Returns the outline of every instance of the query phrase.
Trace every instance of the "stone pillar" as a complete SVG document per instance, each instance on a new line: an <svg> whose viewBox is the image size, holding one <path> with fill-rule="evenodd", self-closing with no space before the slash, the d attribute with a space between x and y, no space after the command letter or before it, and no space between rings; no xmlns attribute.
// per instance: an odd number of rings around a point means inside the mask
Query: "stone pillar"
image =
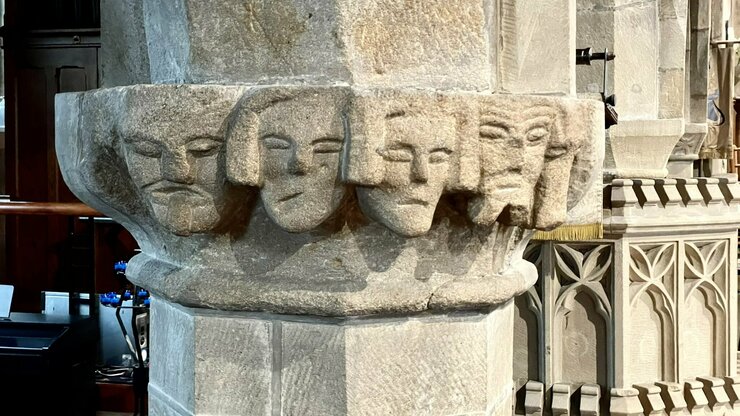
<svg viewBox="0 0 740 416"><path fill-rule="evenodd" d="M521 257L534 229L551 230L566 221L579 224L572 207L602 201L584 192L601 175L604 114L600 102L572 97L574 0L549 0L537 11L544 20L529 20L530 9L508 1L284 0L267 2L254 0L143 0L142 12L152 85L131 85L57 97L57 150L65 181L83 201L116 219L133 232L143 251L129 262L128 278L153 292L150 400L152 415L351 415L512 414L514 296L526 291L537 279L536 268ZM551 53L558 68L535 64L538 52ZM556 24L541 24L554 15Z"/></svg>
<svg viewBox="0 0 740 416"><path fill-rule="evenodd" d="M637 2L578 2L577 40L579 47L592 47L596 50L607 48L617 54L610 66L607 82L608 93L616 95L616 109L619 115L619 124L608 130L605 171L610 178L665 178L669 173L666 166L673 149L685 131L684 120L686 77L686 45L688 0L650 0ZM591 67L578 68L578 92L584 94L598 92L602 89L603 64L596 64Z"/></svg>

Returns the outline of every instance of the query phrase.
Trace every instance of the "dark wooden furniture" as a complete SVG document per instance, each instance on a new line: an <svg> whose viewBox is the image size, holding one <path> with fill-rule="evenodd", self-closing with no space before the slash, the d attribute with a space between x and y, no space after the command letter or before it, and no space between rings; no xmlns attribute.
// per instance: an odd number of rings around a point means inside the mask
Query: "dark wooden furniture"
<svg viewBox="0 0 740 416"><path fill-rule="evenodd" d="M63 181L56 159L54 140L54 96L58 93L89 90L99 87L100 13L99 0L6 0L5 26L1 29L5 56L6 106L5 193L13 200L50 203L80 204ZM56 215L63 205L35 206L30 214L25 205L14 205L6 209L6 270L0 270L0 283L15 285L14 311L38 312L40 292L46 290L96 293L116 289L111 265L117 260L126 260L132 256L136 245L132 237L114 222L96 223L77 218L91 216L89 210L69 211L66 218Z"/></svg>

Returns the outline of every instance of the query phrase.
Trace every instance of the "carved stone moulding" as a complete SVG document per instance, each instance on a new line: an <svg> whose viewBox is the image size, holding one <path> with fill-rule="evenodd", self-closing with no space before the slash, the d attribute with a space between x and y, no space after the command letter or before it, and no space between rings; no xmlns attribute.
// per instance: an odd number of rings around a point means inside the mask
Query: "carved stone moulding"
<svg viewBox="0 0 740 416"><path fill-rule="evenodd" d="M687 123L685 126L685 132L674 148L668 162L667 167L669 173L668 177L683 178L688 178L693 177L693 162L699 159L699 152L703 143L707 136L708 128L706 123Z"/></svg>
<svg viewBox="0 0 740 416"><path fill-rule="evenodd" d="M605 161L605 175L611 178L665 178L668 174L667 166L668 160L676 144L684 134L684 123L682 119L661 119L657 120L625 120L610 129L607 138L607 149Z"/></svg>
<svg viewBox="0 0 740 416"><path fill-rule="evenodd" d="M521 258L533 229L549 229L560 225L597 175L602 159L596 144L603 136L601 107L597 101L541 96L515 96L419 90L365 90L346 87L259 87L180 85L140 85L57 96L57 152L65 180L79 198L128 227L143 249L129 264L129 279L175 302L191 306L337 316L485 307L498 304L527 289L537 279L534 267Z"/></svg>

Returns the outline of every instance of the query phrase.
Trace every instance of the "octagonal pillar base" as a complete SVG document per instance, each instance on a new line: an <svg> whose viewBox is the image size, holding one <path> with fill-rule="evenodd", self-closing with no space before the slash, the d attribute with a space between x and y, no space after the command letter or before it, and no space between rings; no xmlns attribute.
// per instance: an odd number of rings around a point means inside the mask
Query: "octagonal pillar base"
<svg viewBox="0 0 740 416"><path fill-rule="evenodd" d="M474 414L479 415L511 415L513 310L512 301L485 312L365 318L326 318L255 313L225 312L184 307L158 298L152 301L150 407L150 415L298 415L302 416Z"/></svg>

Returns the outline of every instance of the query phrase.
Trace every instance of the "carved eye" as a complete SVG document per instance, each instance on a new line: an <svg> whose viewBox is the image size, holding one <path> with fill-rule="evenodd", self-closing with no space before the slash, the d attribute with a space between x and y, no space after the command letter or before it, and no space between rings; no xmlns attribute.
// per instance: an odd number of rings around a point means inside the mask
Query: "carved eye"
<svg viewBox="0 0 740 416"><path fill-rule="evenodd" d="M485 124L480 126L480 137L486 139L497 141L506 139L509 135L508 130L500 126L491 124Z"/></svg>
<svg viewBox="0 0 740 416"><path fill-rule="evenodd" d="M448 149L436 149L430 153L429 158L429 163L433 164L437 164L447 162L452 151Z"/></svg>
<svg viewBox="0 0 740 416"><path fill-rule="evenodd" d="M210 138L199 138L189 142L186 147L187 147L188 152L197 157L203 157L212 155L218 152L221 146L221 142Z"/></svg>
<svg viewBox="0 0 740 416"><path fill-rule="evenodd" d="M544 127L536 127L529 130L526 137L530 145L538 144L548 137L550 133L548 129Z"/></svg>
<svg viewBox="0 0 740 416"><path fill-rule="evenodd" d="M393 162L411 162L413 159L413 155L410 149L402 148L394 148L392 149L386 149L378 151L378 152L385 160Z"/></svg>
<svg viewBox="0 0 740 416"><path fill-rule="evenodd" d="M553 146L548 148L545 155L547 159L554 159L562 156L568 152L568 148L565 146Z"/></svg>
<svg viewBox="0 0 740 416"><path fill-rule="evenodd" d="M138 140L130 142L130 143L135 153L148 157L161 157L161 149L158 144L150 140Z"/></svg>
<svg viewBox="0 0 740 416"><path fill-rule="evenodd" d="M288 149L292 146L288 140L274 136L268 136L263 139L263 143L266 149L274 149L281 150Z"/></svg>
<svg viewBox="0 0 740 416"><path fill-rule="evenodd" d="M341 151L342 147L342 142L340 139L332 138L323 138L325 139L320 139L313 142L313 149L314 153L321 154L326 154L337 153Z"/></svg>

